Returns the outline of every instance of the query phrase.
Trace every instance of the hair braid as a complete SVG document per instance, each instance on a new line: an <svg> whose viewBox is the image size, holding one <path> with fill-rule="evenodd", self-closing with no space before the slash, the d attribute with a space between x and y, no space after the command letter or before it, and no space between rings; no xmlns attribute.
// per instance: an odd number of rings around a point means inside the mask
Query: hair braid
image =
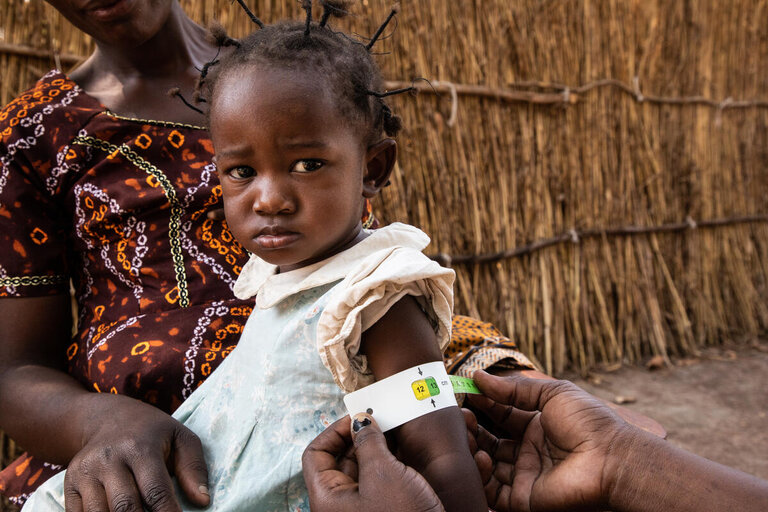
<svg viewBox="0 0 768 512"><path fill-rule="evenodd" d="M383 79L370 50L399 10L397 3L368 42L364 44L344 33L332 30L327 24L331 17L339 18L348 14L349 0L318 0L323 9L320 22L313 22L312 0L300 0L307 17L302 21L282 21L268 25L263 24L247 7L243 0L236 0L260 29L239 40L232 39L218 22L209 24L210 39L219 47L233 47L230 51L220 57L218 55L203 67L193 98L197 102L204 102L214 97L218 80L233 69L252 64L281 67L286 69L316 72L320 80L333 90L341 113L353 121L363 123L371 143L383 135L394 136L402 129L402 119L393 112L383 98L396 94L413 91L415 87L383 92Z"/></svg>

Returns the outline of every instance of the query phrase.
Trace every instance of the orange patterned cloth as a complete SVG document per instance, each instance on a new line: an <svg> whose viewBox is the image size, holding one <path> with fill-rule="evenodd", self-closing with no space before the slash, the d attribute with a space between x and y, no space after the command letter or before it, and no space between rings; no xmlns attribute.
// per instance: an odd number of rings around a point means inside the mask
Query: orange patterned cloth
<svg viewBox="0 0 768 512"><path fill-rule="evenodd" d="M29 297L67 293L72 282L80 310L76 335L60 344L69 361L69 372L91 391L127 394L171 413L213 371L235 346L252 307L250 303L234 299L231 289L248 256L223 222L207 219L207 212L221 207L221 189L211 160L213 148L205 128L174 123L124 118L112 113L60 72L52 71L0 112L0 297ZM529 366L529 361L492 326L466 317L455 317L453 345L446 356L451 370L466 374L471 370L496 364ZM59 468L25 455L0 473L0 492L18 503Z"/></svg>
<svg viewBox="0 0 768 512"><path fill-rule="evenodd" d="M452 328L451 341L444 354L445 363L449 373L471 378L474 372L481 369L487 369L491 367L510 369L523 368L535 368L535 366L524 354L519 351L516 343L505 336L493 325L470 317L459 315L454 315L452 321Z"/></svg>

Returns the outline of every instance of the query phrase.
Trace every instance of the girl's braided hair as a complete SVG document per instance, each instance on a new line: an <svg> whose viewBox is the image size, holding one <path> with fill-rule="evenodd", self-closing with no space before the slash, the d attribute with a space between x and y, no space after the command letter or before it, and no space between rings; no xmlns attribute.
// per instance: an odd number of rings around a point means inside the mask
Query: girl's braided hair
<svg viewBox="0 0 768 512"><path fill-rule="evenodd" d="M239 41L230 37L219 23L210 24L210 36L218 47L233 47L230 51L218 54L202 68L193 98L194 103L205 103L215 96L218 79L229 71L250 64L263 64L291 70L309 71L317 75L336 95L340 112L353 121L362 123L368 131L368 140L373 143L383 133L394 137L402 127L400 118L393 113L383 98L395 94L416 90L412 87L384 92L381 74L371 54L371 48L400 8L396 5L371 39L365 43L356 40L346 34L332 30L327 23L331 17L341 17L347 14L348 0L320 0L323 11L319 22L313 21L311 0L301 0L307 18L303 21L282 21L267 26L252 13L243 0L236 0L259 29Z"/></svg>

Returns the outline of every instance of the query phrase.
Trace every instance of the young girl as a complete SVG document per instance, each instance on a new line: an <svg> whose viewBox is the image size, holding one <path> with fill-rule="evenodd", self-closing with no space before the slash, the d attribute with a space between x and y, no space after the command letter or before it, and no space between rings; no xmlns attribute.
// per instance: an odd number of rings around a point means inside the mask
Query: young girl
<svg viewBox="0 0 768 512"><path fill-rule="evenodd" d="M387 182L396 159L396 143L391 138L401 127L385 102L381 77L367 47L327 27L328 17L340 11L327 2L321 23L311 21L311 5L307 5L307 23L284 22L264 27L239 42L218 33L219 42L234 48L203 72L201 96L209 106L209 122L229 227L252 256L236 282L235 293L240 298L255 297L256 305L236 349L173 415L200 436L209 466L211 510L310 510L301 472L301 456L305 446L331 422L345 414L342 395L416 365L441 360L441 350L450 340L453 274L421 254L430 239L411 225L395 224L373 231L364 229L360 220L367 203ZM469 451L465 423L457 406L414 419L394 431L400 459L426 476L448 510L487 510L480 479ZM36 492L25 507L31 510L63 509L62 475L57 475Z"/></svg>

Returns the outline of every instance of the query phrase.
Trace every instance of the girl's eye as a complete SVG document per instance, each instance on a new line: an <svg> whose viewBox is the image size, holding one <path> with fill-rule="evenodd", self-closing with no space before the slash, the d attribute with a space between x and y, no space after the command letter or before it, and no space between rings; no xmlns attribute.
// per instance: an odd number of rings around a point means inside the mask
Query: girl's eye
<svg viewBox="0 0 768 512"><path fill-rule="evenodd" d="M246 166L231 168L227 173L231 176L236 179L246 179L252 177L255 173L253 169Z"/></svg>
<svg viewBox="0 0 768 512"><path fill-rule="evenodd" d="M305 173L316 171L321 168L325 164L319 160L309 160L301 160L295 163L292 172Z"/></svg>

